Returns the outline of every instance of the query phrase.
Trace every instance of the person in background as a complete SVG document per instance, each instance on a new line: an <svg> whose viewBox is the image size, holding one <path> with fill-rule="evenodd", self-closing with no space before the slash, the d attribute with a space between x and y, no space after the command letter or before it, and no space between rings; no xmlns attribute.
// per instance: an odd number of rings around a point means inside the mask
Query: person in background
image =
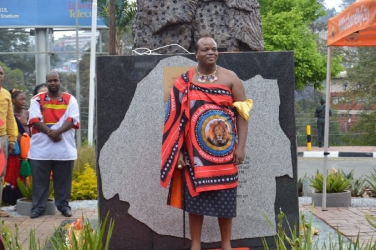
<svg viewBox="0 0 376 250"><path fill-rule="evenodd" d="M2 88L2 83L4 79L5 74L3 69L0 65L0 125L0 143L1 149L4 153L5 161L6 163L8 154L13 154L15 151L15 143L16 139L15 126L15 121L14 117L13 112L12 102L10 94L6 89ZM0 174L0 205L1 207L2 195L3 183L6 172L7 167L5 162L3 170ZM0 210L0 217L7 217L10 215L7 212Z"/></svg>
<svg viewBox="0 0 376 250"><path fill-rule="evenodd" d="M317 117L317 125L318 137L318 141L319 147L323 147L324 141L325 120L325 101L326 100L322 99L320 101L320 106L317 107L315 113L315 117ZM332 116L332 111L333 110L329 109L329 116Z"/></svg>
<svg viewBox="0 0 376 250"><path fill-rule="evenodd" d="M34 96L41 92L47 92L48 90L46 83L42 83L40 84L35 86L34 90L33 91L33 96Z"/></svg>
<svg viewBox="0 0 376 250"><path fill-rule="evenodd" d="M69 202L71 194L72 176L74 162L77 158L77 151L75 143L75 129L79 129L79 108L76 99L71 94L60 91L60 77L59 73L55 71L51 71L46 76L47 85L48 91L35 95L31 101L28 124L31 128L31 140L30 145L29 156L32 172L32 183L33 187L32 202L32 208L30 218L35 219L44 213L47 203L51 169L53 172L53 184L56 208L61 212L63 216L70 217L72 216L71 208Z"/></svg>
<svg viewBox="0 0 376 250"><path fill-rule="evenodd" d="M9 153L7 163L7 171L4 179L5 185L3 192L3 202L11 205L15 205L18 199L23 197L20 191L17 186L17 180L19 177L21 181L25 180L20 176L21 162L20 155L10 154ZM14 90L9 90L12 100L14 107L14 113L16 124L15 128L17 136L17 141L19 146L21 146L20 141L21 136L26 132L28 134L27 120L28 122L28 112L25 108L26 104L26 94L21 90L12 89Z"/></svg>

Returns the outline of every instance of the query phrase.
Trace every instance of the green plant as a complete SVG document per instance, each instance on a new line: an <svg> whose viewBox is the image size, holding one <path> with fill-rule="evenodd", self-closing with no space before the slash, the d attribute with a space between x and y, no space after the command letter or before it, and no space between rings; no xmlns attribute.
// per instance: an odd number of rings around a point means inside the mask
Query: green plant
<svg viewBox="0 0 376 250"><path fill-rule="evenodd" d="M26 249L33 250L53 249L66 250L108 250L114 227L114 222L112 218L108 223L109 212L102 223L100 222L97 228L93 228L89 220L85 220L85 222L78 231L71 233L71 237L69 240L69 232L66 230L55 229L55 234L50 240L52 247L47 246L48 239L42 242L39 241L36 236L36 230L32 228L29 232L28 241L28 248ZM0 227L0 232L3 239L4 249L14 250L23 249L19 239L19 229L17 224L15 224L15 231L11 230L8 224L1 220ZM105 235L105 230L108 233ZM103 246L103 241L106 244Z"/></svg>
<svg viewBox="0 0 376 250"><path fill-rule="evenodd" d="M373 173L372 171L369 177L367 174L366 178L367 176L367 181L369 184L370 185L369 188L371 192L372 196L376 196L376 167L374 167L373 169Z"/></svg>
<svg viewBox="0 0 376 250"><path fill-rule="evenodd" d="M21 245L20 244L18 236L19 236L19 229L17 224L15 224L15 233L11 230L8 224L7 224L3 221L1 221L0 228L0 232L2 236L4 247L4 249L22 249Z"/></svg>
<svg viewBox="0 0 376 250"><path fill-rule="evenodd" d="M303 196L303 179L307 177L307 174L303 175L305 176L299 178L298 181L298 196Z"/></svg>
<svg viewBox="0 0 376 250"><path fill-rule="evenodd" d="M84 170L81 174L74 178L72 182L72 186L71 199L74 200L90 200L97 199L97 180L95 171L92 169L88 163L86 163L85 166Z"/></svg>
<svg viewBox="0 0 376 250"><path fill-rule="evenodd" d="M287 235L285 230L283 227L283 223L285 219L285 215L281 209L278 215L277 230L277 234L274 238L276 247L276 249L281 250L293 249L296 250L304 249L307 250L314 249L318 249L317 239L311 238L319 232L316 229L312 227L312 212L311 212L309 220L307 221L303 212L300 212L300 225L294 225L294 229L292 230L286 218L291 237ZM266 242L265 238L262 239L263 246L265 250L269 250L269 247ZM270 225L273 226L269 219L266 218Z"/></svg>
<svg viewBox="0 0 376 250"><path fill-rule="evenodd" d="M112 218L110 221L107 229L107 233L105 243L103 247L103 239L105 235L109 213L107 213L104 222L99 224L98 228L93 228L89 219L85 220L82 226L76 227L69 232L63 233L56 233L54 237L51 239L51 243L54 249L67 250L109 250L109 244L111 239L114 226L114 222Z"/></svg>
<svg viewBox="0 0 376 250"><path fill-rule="evenodd" d="M78 157L74 165L74 176L77 175L81 174L85 169L85 164L89 163L90 168L91 166L95 172L96 164L95 147L91 145L90 146L87 142L83 142L80 148L77 149Z"/></svg>
<svg viewBox="0 0 376 250"><path fill-rule="evenodd" d="M348 188L350 190L352 198L353 197L362 197L365 192L367 191L368 186L364 184L366 183L366 179L362 177L364 176L363 175L356 179L352 179Z"/></svg>
<svg viewBox="0 0 376 250"><path fill-rule="evenodd" d="M332 171L327 175L326 184L326 192L329 193L335 193L344 192L348 187L350 183L350 180L346 179L341 172ZM315 176L311 179L310 184L311 187L315 188L316 191L320 193L323 191L323 174L317 172Z"/></svg>
<svg viewBox="0 0 376 250"><path fill-rule="evenodd" d="M348 173L347 173L342 170L340 170L340 171L345 178L349 180L353 180L354 178L354 169L352 170Z"/></svg>
<svg viewBox="0 0 376 250"><path fill-rule="evenodd" d="M17 178L17 184L20 191L24 198L25 197L28 201L32 201L32 177L30 176L25 179L25 182L23 182L19 179L21 178ZM49 193L49 197L51 197L53 190L52 180L51 182L50 180Z"/></svg>
<svg viewBox="0 0 376 250"><path fill-rule="evenodd" d="M31 201L32 199L32 184L31 177L27 177L23 183L20 179L21 178L17 178L17 185L21 193L27 200Z"/></svg>
<svg viewBox="0 0 376 250"><path fill-rule="evenodd" d="M291 237L288 236L283 226L283 221L285 220L285 216L282 211L278 214L277 233L275 237L275 249L280 250L288 250L286 249L299 250L338 250L372 250L376 249L376 243L372 238L363 244L360 244L360 235L358 234L354 242L348 241L347 243L344 236L336 229L336 238L332 238L329 234L329 239L328 246L324 242L322 246L318 246L318 238L313 237L319 233L316 228L312 227L313 209L312 207L308 221L305 217L304 213L300 211L300 226L299 230L296 224L293 231L289 225L288 225L290 232ZM366 215L367 221L376 229L376 216L370 215ZM264 250L268 250L270 249L264 237L262 240ZM270 225L274 227L268 218L266 218ZM287 218L286 220L288 224Z"/></svg>
<svg viewBox="0 0 376 250"><path fill-rule="evenodd" d="M362 174L358 179L354 178L354 169L347 173L342 170L340 170L341 174L348 180L350 180L350 184L349 184L348 188L351 193L351 196L354 197L361 197L365 193L367 189L367 185L365 185L366 179L365 179Z"/></svg>

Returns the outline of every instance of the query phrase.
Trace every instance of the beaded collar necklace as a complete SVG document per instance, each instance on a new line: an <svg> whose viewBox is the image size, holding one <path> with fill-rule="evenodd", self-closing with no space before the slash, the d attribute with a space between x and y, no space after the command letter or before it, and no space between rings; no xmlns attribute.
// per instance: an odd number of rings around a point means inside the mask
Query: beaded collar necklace
<svg viewBox="0 0 376 250"><path fill-rule="evenodd" d="M213 82L217 80L218 79L216 75L217 70L217 66L216 65L215 71L207 75L201 74L198 69L198 66L196 66L196 70L198 74L198 76L197 81L203 83L205 83L207 79L208 80L212 83Z"/></svg>

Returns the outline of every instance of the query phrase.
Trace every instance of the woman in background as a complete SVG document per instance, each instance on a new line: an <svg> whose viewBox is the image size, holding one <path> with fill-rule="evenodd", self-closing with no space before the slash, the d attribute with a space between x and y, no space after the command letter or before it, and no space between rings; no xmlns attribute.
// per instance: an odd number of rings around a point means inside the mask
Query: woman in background
<svg viewBox="0 0 376 250"><path fill-rule="evenodd" d="M24 180L20 174L21 162L19 151L17 155L13 154L8 156L7 167L7 171L5 177L5 186L3 190L3 202L11 205L15 205L18 199L23 197L19 190L17 186L17 179L20 178L22 182ZM24 92L20 90L9 90L12 100L14 107L14 113L16 124L17 137L18 145L20 145L20 139L24 132L28 133L28 129L27 124L29 114L27 110L25 110L26 102L26 96Z"/></svg>
<svg viewBox="0 0 376 250"><path fill-rule="evenodd" d="M46 83L42 83L40 84L35 86L35 87L33 91L33 96L34 96L41 92L46 92L48 91Z"/></svg>

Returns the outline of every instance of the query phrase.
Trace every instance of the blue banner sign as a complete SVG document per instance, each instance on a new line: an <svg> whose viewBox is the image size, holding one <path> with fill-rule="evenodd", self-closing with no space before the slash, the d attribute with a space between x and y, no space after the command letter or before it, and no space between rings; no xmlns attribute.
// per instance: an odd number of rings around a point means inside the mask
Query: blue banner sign
<svg viewBox="0 0 376 250"><path fill-rule="evenodd" d="M92 6L91 2L87 2L83 3L79 0L78 3L78 11L76 11L76 0L0 0L0 28L68 28L75 27L76 23L76 15L78 15L78 26L82 28L91 27L92 15ZM97 27L102 29L106 27L102 21L97 17Z"/></svg>

